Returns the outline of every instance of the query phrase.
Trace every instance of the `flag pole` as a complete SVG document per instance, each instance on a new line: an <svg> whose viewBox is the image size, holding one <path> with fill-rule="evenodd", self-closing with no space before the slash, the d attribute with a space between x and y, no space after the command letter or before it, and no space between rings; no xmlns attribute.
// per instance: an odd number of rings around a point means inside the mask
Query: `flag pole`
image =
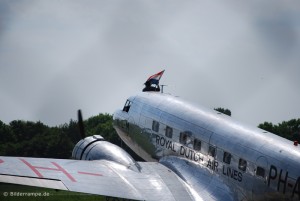
<svg viewBox="0 0 300 201"><path fill-rule="evenodd" d="M159 86L161 86L161 93L163 93L163 90L164 86L168 86L163 84Z"/></svg>

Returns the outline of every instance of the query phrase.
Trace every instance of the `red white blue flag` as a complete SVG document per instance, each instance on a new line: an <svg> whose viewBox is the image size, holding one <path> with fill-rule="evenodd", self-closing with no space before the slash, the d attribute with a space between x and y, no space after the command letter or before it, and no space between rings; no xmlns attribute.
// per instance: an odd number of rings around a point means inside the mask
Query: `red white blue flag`
<svg viewBox="0 0 300 201"><path fill-rule="evenodd" d="M163 74L165 70L162 71L149 77L147 81L151 82L150 83L150 84L154 84L158 85L159 81Z"/></svg>

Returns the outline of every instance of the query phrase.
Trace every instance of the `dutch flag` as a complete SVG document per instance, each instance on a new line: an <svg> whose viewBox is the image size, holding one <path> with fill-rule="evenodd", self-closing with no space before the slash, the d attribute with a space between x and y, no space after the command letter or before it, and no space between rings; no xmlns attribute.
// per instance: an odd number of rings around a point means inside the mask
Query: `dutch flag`
<svg viewBox="0 0 300 201"><path fill-rule="evenodd" d="M151 85L153 84L158 85L159 81L163 74L165 70L162 71L149 77L147 81L149 81Z"/></svg>

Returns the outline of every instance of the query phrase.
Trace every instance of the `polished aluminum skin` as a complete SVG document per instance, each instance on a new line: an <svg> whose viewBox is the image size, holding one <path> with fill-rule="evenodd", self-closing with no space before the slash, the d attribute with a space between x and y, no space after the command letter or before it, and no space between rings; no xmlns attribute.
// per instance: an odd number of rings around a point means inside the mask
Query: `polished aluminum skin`
<svg viewBox="0 0 300 201"><path fill-rule="evenodd" d="M126 144L147 161L160 161L175 172L201 197L206 196L204 200L300 200L300 149L290 141L260 129L247 126L234 120L226 115L195 105L170 95L153 92L145 92L129 98L123 110L116 111L114 115L114 125L118 133ZM213 181L223 193L215 193L217 189L212 185L208 185L204 192L200 190L207 185L208 178L218 178ZM181 166L183 159L189 161L190 165ZM165 157L172 156L172 159ZM208 195L213 195L208 199Z"/></svg>
<svg viewBox="0 0 300 201"><path fill-rule="evenodd" d="M80 140L75 146L72 153L72 158L79 160L106 160L115 162L135 171L140 171L140 167L136 161L126 152L121 148L120 147L109 142L105 141L103 137L99 135L93 135L95 136L90 136L85 138L85 139Z"/></svg>
<svg viewBox="0 0 300 201"><path fill-rule="evenodd" d="M93 161L79 160L53 159L39 158L0 157L0 182L33 186L87 193L138 200L165 200L170 201L179 200L195 200L184 182L173 172L163 165L154 162L148 163L140 163L141 171L134 171L124 166L112 161L104 160L95 160Z"/></svg>

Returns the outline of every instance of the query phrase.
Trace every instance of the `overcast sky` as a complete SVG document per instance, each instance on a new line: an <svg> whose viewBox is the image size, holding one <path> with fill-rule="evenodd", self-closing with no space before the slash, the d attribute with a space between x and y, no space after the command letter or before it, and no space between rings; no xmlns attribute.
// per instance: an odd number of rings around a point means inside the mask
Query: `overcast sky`
<svg viewBox="0 0 300 201"><path fill-rule="evenodd" d="M108 0L104 1L54 0L0 0L0 120L6 123L17 119L35 121L39 120L49 125L59 125L76 118L76 110L82 108L85 118L102 113L112 113L123 106L127 97L141 91L145 80L151 75L166 69L160 84L167 84L164 91L210 108L219 107L230 108L233 118L254 126L265 121L276 123L294 118L300 118L300 1L263 1L259 0L249 1L218 1L202 0L194 1L168 0L164 1L146 0Z"/></svg>

